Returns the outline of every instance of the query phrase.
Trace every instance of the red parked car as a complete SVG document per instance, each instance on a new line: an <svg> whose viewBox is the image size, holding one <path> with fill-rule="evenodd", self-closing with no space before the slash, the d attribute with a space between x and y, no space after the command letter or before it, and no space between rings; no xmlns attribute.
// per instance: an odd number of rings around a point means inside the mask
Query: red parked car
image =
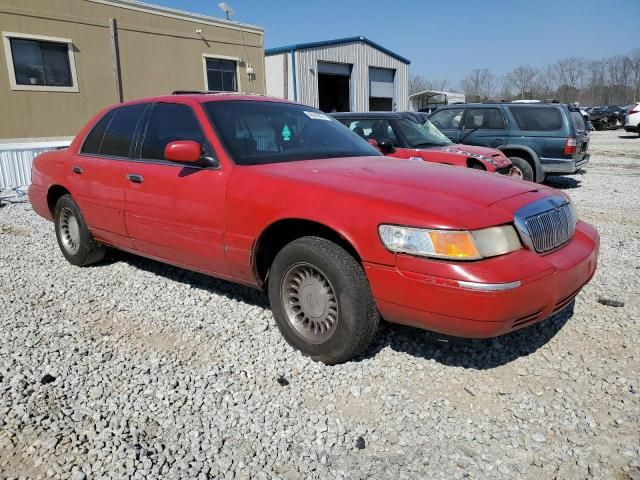
<svg viewBox="0 0 640 480"><path fill-rule="evenodd" d="M395 158L431 162L481 170L504 175L518 177L517 170L513 168L512 162L499 150L484 147L455 144L441 132L427 119L421 124L411 117L409 112L370 112L364 113L349 112L330 114L335 118L377 148L384 154Z"/></svg>
<svg viewBox="0 0 640 480"><path fill-rule="evenodd" d="M55 232L64 257L74 265L87 265L101 260L107 245L196 271L267 290L276 322L286 340L305 354L330 364L345 361L364 350L374 337L380 316L391 321L465 337L493 337L538 322L566 306L595 273L599 241L597 230L577 219L569 197L548 187L466 169L414 162L391 162L339 122L314 109L286 101L242 94L197 94L158 97L113 106L98 114L78 135L68 149L43 153L34 160L30 200L35 212L55 222Z"/></svg>

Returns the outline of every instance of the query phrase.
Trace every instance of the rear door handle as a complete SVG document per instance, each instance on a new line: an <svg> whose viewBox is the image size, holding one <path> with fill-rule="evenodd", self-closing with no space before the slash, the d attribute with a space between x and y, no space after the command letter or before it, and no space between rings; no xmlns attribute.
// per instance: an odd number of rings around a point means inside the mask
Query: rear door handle
<svg viewBox="0 0 640 480"><path fill-rule="evenodd" d="M83 173L83 169L81 167L74 165L72 168L72 172L76 174L81 174Z"/></svg>
<svg viewBox="0 0 640 480"><path fill-rule="evenodd" d="M127 179L132 182L135 183L141 184L144 180L142 176L137 174L127 174Z"/></svg>

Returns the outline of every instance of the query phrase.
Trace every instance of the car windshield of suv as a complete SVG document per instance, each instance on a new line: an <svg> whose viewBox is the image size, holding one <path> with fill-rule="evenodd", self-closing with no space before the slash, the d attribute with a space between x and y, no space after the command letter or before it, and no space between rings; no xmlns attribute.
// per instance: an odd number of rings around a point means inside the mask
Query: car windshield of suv
<svg viewBox="0 0 640 480"><path fill-rule="evenodd" d="M428 120L427 120L421 125L405 119L401 118L396 120L396 125L400 130L404 136L410 148L418 148L436 146L444 146L452 143L449 139Z"/></svg>
<svg viewBox="0 0 640 480"><path fill-rule="evenodd" d="M381 155L377 150L356 134L334 119L315 109L300 105L269 101L230 100L206 102L204 107L222 142L237 165L253 165L302 160Z"/></svg>

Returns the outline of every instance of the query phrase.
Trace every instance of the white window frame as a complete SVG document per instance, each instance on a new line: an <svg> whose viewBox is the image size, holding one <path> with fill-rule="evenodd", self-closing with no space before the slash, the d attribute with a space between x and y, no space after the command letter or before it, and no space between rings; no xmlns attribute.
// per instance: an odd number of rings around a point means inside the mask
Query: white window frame
<svg viewBox="0 0 640 480"><path fill-rule="evenodd" d="M211 54L202 54L202 58L204 81L204 90L207 91L209 90L208 86L207 67L206 63L207 59L230 60L235 61L236 65L236 69L237 93L242 93L242 86L240 72L240 64L242 59L238 57L217 55Z"/></svg>
<svg viewBox="0 0 640 480"><path fill-rule="evenodd" d="M11 90L20 91L34 91L57 92L79 92L79 88L76 69L73 42L71 39L38 35L10 32L2 32L6 60ZM22 85L17 83L16 79L13 59L10 42L10 39L15 39L36 40L59 43L67 45L69 62L72 84L71 86Z"/></svg>

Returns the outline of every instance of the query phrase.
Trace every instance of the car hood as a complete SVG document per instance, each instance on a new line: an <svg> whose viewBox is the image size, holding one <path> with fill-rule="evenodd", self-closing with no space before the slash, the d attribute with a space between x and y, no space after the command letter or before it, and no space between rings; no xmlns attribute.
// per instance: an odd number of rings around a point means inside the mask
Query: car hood
<svg viewBox="0 0 640 480"><path fill-rule="evenodd" d="M344 158L298 161L247 167L270 176L286 177L294 181L296 185L313 184L321 188L354 194L436 213L440 216L455 219L455 215L484 208L502 200L525 193L550 188L499 175L489 174L476 170L438 164L407 161L393 161L384 157L352 157Z"/></svg>
<svg viewBox="0 0 640 480"><path fill-rule="evenodd" d="M492 148L459 144L452 144L447 146L435 147L431 150L434 150L461 155L467 158L470 157L489 162L497 168L508 166L511 164L510 160L501 151Z"/></svg>

